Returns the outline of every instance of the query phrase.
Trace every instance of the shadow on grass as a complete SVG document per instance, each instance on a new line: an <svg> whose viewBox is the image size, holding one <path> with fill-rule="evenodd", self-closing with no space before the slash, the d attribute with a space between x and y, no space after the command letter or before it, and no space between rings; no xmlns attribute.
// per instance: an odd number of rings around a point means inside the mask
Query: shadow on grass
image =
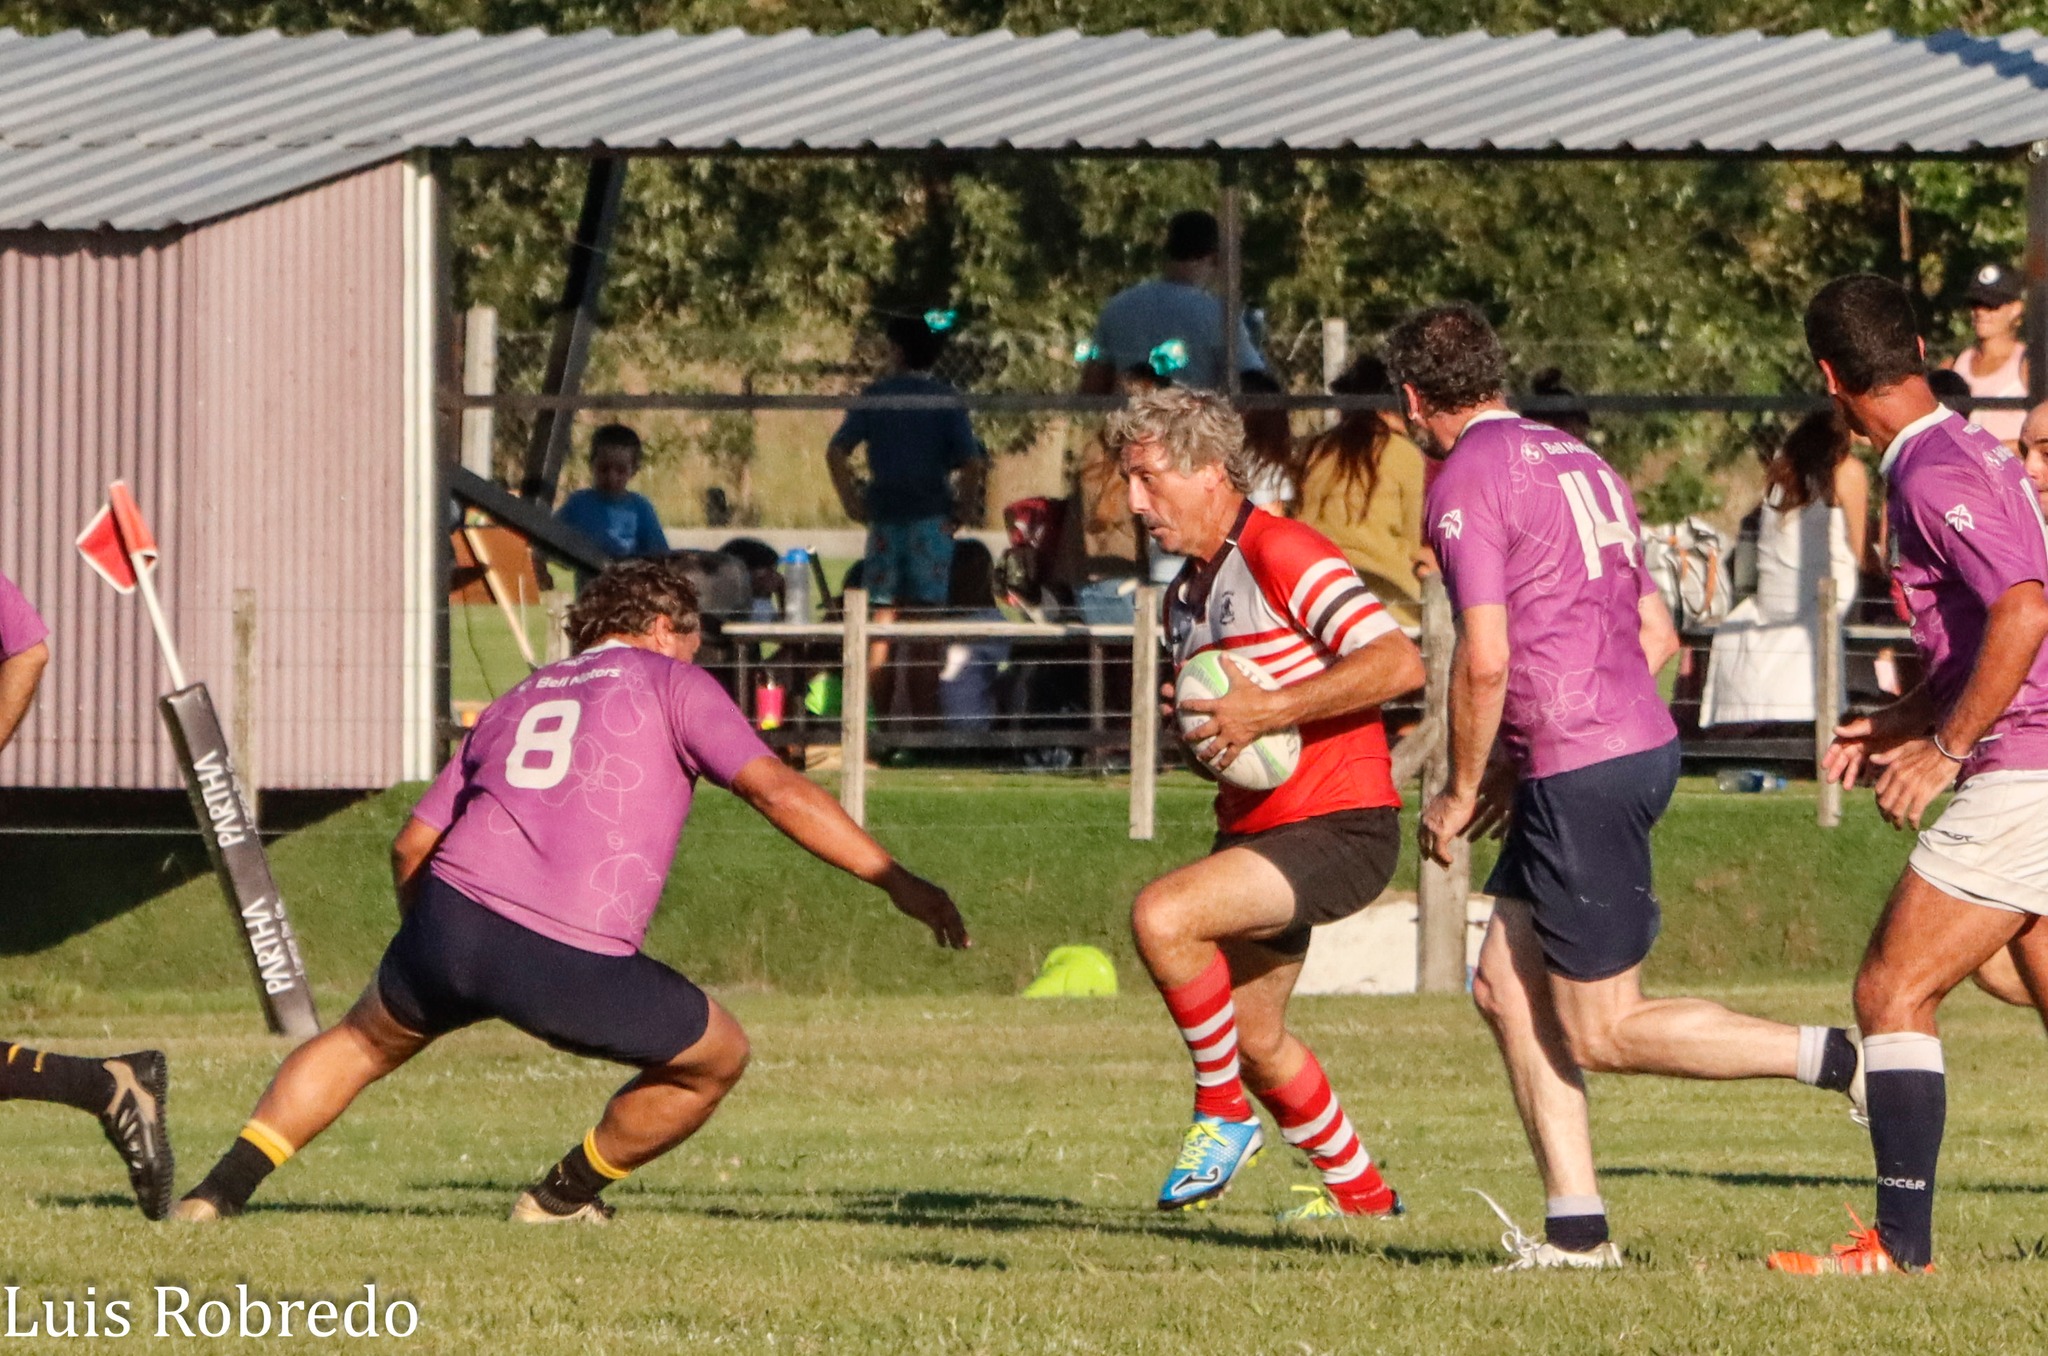
<svg viewBox="0 0 2048 1356"><path fill-rule="evenodd" d="M40 1198L40 1204L65 1209L119 1209L132 1212L138 1211L137 1200L133 1194L106 1191L79 1195L54 1195Z"/></svg>
<svg viewBox="0 0 2048 1356"><path fill-rule="evenodd" d="M1726 1186L1787 1189L1828 1187L1868 1190L1873 1182L1869 1175L1777 1173L1751 1171L1710 1171L1665 1167L1623 1166L1601 1168L1601 1175L1609 1177L1659 1178L1707 1181ZM1940 1191L1973 1194L2048 1195L2048 1184L2034 1183L1944 1181L1938 1184Z"/></svg>
<svg viewBox="0 0 2048 1356"><path fill-rule="evenodd" d="M1492 1253L1454 1247L1415 1247L1333 1229L1292 1231L1277 1227L1250 1228L1221 1222L1209 1216L1089 1207L1065 1197L955 1191L870 1191L825 1192L793 1199L779 1193L754 1192L758 1206L730 1204L731 1192L720 1193L726 1200L710 1202L678 1200L667 1209L711 1219L759 1222L834 1222L914 1229L961 1230L1005 1235L1054 1230L1201 1243L1272 1253L1310 1253L1380 1259L1402 1266L1492 1264Z"/></svg>
<svg viewBox="0 0 2048 1356"><path fill-rule="evenodd" d="M1008 1271L1008 1262L999 1257L975 1256L947 1253L936 1250L922 1250L901 1255L900 1261L971 1271Z"/></svg>
<svg viewBox="0 0 2048 1356"><path fill-rule="evenodd" d="M699 1200L697 1191L642 1190L619 1203L634 1214L691 1216L712 1221L771 1223L798 1221L1019 1234L1043 1230L1202 1243L1273 1253L1375 1258L1396 1266L1490 1266L1499 1260L1491 1251L1441 1246L1424 1247L1353 1235L1341 1229L1290 1231L1277 1227L1251 1228L1225 1224L1209 1216L1163 1214L1088 1206L1066 1197L957 1191L841 1191L802 1196L793 1201L783 1192L723 1190L716 1201ZM404 1183L404 1190L469 1192L482 1198L475 1205L404 1204L362 1200L321 1202L255 1201L244 1217L283 1216L443 1219L501 1219L510 1198L531 1184L528 1180L469 1177ZM1006 1259L929 1247L902 1255L903 1261L968 1270L1007 1270ZM112 1192L44 1197L51 1207L135 1210L133 1197ZM751 1197L753 1205L730 1204L733 1196Z"/></svg>
<svg viewBox="0 0 2048 1356"><path fill-rule="evenodd" d="M0 834L0 878L9 881L10 907L0 911L0 957L33 955L119 916L211 869L207 854L196 832L187 839L83 833L12 833Z"/></svg>
<svg viewBox="0 0 2048 1356"><path fill-rule="evenodd" d="M265 1216L306 1216L469 1219L478 1218L502 1218L509 1207L494 1209L481 1206L411 1205L367 1201L301 1202L257 1200L247 1206L242 1218L259 1218ZM138 1211L134 1195L99 1193L54 1195L41 1198L43 1205L67 1209L116 1209L129 1212Z"/></svg>

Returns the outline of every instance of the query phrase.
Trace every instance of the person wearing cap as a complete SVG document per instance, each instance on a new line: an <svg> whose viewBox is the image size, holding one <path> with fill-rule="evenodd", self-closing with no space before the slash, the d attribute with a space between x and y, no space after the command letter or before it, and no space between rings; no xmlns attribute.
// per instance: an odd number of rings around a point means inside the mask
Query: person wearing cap
<svg viewBox="0 0 2048 1356"><path fill-rule="evenodd" d="M2028 394L2028 375L2024 346L2020 334L2024 302L2024 281L2018 271L1993 261L1978 268L1965 294L1977 342L1946 365L1966 380L1975 398L2023 397ZM1974 422L2010 446L2017 447L2024 411L2017 409L1975 411Z"/></svg>

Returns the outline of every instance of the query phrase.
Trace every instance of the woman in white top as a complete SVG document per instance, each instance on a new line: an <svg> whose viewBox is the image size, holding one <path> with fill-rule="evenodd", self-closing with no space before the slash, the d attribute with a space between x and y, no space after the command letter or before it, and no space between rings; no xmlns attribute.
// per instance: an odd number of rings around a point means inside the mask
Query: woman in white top
<svg viewBox="0 0 2048 1356"><path fill-rule="evenodd" d="M2020 332L2024 307L2024 283L2016 271L1992 262L1979 269L1965 295L1969 305L1976 342L1947 365L1966 380L1975 398L2024 397L2028 394L2028 374ZM1973 411L1973 422L2017 449L2024 409Z"/></svg>
<svg viewBox="0 0 2048 1356"><path fill-rule="evenodd" d="M1869 485L1867 471L1851 452L1849 432L1832 410L1809 415L1796 426L1769 465L1758 533L1756 593L1738 605L1716 629L1701 709L1700 725L1790 721L1811 724L1816 716L1818 581L1825 576L1834 579L1836 619L1845 616L1855 599L1867 528Z"/></svg>

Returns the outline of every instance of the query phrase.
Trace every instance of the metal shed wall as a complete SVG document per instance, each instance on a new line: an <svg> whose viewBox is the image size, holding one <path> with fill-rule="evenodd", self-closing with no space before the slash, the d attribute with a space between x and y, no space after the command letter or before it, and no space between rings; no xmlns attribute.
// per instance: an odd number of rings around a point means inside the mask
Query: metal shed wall
<svg viewBox="0 0 2048 1356"><path fill-rule="evenodd" d="M119 600L82 565L71 540L101 501L107 481L126 477L171 543L184 540L185 470L178 450L195 443L186 340L189 254L176 237L47 234L0 240L0 570L16 581L50 624L52 660L36 702L10 746L0 753L0 784L55 787L138 787L175 785L175 769L155 717L154 696L164 685L147 624L134 601Z"/></svg>
<svg viewBox="0 0 2048 1356"><path fill-rule="evenodd" d="M71 543L114 477L130 481L166 553L160 582L190 672L209 683L225 722L244 699L254 702L253 748L241 751L267 787L381 787L403 776L406 477L404 165L393 162L173 237L36 233L0 236L0 569L16 579L51 621L53 661L36 707L0 761L0 786L170 788L180 784L153 706L165 682L141 607L91 577ZM257 606L254 693L235 691L233 608L236 589L254 590Z"/></svg>

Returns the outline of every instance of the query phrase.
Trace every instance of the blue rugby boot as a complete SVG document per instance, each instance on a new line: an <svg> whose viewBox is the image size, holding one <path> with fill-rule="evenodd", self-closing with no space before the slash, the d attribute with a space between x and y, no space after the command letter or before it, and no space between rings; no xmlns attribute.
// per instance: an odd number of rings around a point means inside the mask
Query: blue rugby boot
<svg viewBox="0 0 2048 1356"><path fill-rule="evenodd" d="M1197 1114L1185 1134L1179 1155L1161 1190L1157 1203L1160 1210L1202 1208L1225 1192L1238 1172L1256 1161L1264 1145L1263 1129L1257 1118L1235 1121Z"/></svg>

